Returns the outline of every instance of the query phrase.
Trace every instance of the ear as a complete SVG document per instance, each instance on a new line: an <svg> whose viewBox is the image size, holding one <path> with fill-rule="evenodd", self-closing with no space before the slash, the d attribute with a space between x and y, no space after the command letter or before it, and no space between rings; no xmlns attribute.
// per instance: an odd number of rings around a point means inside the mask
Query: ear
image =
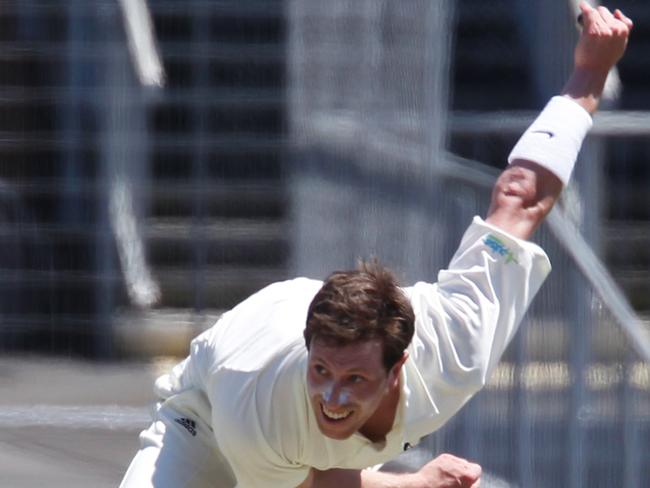
<svg viewBox="0 0 650 488"><path fill-rule="evenodd" d="M398 381L402 368L409 356L408 351L405 350L402 356L391 368L389 372L389 376L392 381Z"/></svg>

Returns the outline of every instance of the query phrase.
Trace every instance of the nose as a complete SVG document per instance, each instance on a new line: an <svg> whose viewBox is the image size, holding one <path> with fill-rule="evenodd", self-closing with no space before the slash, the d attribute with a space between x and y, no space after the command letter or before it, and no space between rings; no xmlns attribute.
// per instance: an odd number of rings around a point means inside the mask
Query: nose
<svg viewBox="0 0 650 488"><path fill-rule="evenodd" d="M347 403L349 399L349 395L346 390L342 388L339 384L332 382L323 392L322 398L326 405L331 406L339 406L343 405Z"/></svg>

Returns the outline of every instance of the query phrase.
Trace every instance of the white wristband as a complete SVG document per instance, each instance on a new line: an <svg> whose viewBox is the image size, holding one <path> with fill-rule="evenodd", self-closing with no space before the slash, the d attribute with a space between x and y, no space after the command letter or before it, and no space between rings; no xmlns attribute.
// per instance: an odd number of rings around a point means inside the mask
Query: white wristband
<svg viewBox="0 0 650 488"><path fill-rule="evenodd" d="M521 137L511 152L508 158L508 164L518 159L532 161L546 168L555 174L567 186L583 141L593 124L592 118L588 112L574 101L562 96L555 96L549 102L537 118Z"/></svg>

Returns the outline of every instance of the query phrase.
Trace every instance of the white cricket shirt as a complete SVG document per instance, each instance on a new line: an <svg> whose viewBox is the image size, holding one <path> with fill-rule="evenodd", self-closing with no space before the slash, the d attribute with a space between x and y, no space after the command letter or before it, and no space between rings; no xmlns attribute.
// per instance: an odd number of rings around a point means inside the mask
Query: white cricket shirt
<svg viewBox="0 0 650 488"><path fill-rule="evenodd" d="M237 480L237 488L276 487L296 487L306 478L311 467L323 470L334 468L364 468L388 461L402 452L407 444L416 445L421 438L442 426L486 381L515 332L528 306L551 269L545 252L535 244L515 238L475 216L447 270L440 270L436 284L420 282L403 290L410 299L416 316L415 333L401 377L402 394L394 426L383 442L373 443L358 433L345 440L330 439L320 433L307 395L306 382L307 352L302 335L310 302L322 285L320 281L301 278L269 285L222 316L215 326L193 340L189 357L156 382L156 391L172 405L189 411L211 424L219 447Z"/></svg>

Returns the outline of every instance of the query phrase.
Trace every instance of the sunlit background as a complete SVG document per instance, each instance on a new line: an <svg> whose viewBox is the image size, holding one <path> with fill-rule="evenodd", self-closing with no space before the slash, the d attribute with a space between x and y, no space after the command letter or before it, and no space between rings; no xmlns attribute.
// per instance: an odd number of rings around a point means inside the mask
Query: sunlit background
<svg viewBox="0 0 650 488"><path fill-rule="evenodd" d="M331 270L352 268L359 257L377 256L407 284L436 280L437 271L447 264L473 214L485 214L492 184L515 140L569 75L577 35L576 1L565 0L0 0L0 351L0 486L26 488L46 479L51 487L116 486L138 446L137 432L147 425L153 378L185 354L191 338L214 323L221 313L265 285L300 274L323 279ZM490 382L449 424L391 467L414 469L439 452L451 452L482 464L487 487L644 487L650 477L650 263L650 4L637 0L605 3L622 9L636 24L626 57L610 75L606 96L561 204L535 238L549 254L555 268Z"/></svg>

